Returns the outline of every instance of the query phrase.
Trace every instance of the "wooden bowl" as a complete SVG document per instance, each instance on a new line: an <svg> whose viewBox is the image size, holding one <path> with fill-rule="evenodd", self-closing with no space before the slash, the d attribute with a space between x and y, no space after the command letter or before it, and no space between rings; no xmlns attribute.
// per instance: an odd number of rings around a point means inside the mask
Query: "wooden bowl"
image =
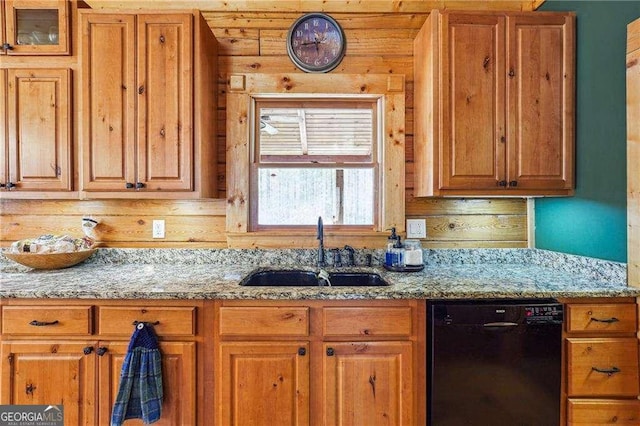
<svg viewBox="0 0 640 426"><path fill-rule="evenodd" d="M4 252L3 254L10 259L25 266L37 269L60 269L69 267L77 264L89 258L97 249L90 249L80 251L65 253L46 253L42 254L34 253L14 253Z"/></svg>

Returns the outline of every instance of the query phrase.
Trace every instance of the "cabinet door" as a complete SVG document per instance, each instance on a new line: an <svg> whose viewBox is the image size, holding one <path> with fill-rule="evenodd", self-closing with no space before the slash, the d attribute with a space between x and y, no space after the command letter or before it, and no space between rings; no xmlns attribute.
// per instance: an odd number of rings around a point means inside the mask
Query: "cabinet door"
<svg viewBox="0 0 640 426"><path fill-rule="evenodd" d="M137 141L138 163L138 182L144 183L146 189L151 191L170 190L192 190L192 98L192 74L192 16L187 14L175 15L139 15L137 27L138 65L137 69L138 101L138 136Z"/></svg>
<svg viewBox="0 0 640 426"><path fill-rule="evenodd" d="M160 342L160 350L162 357L163 395L162 414L160 420L154 425L196 425L196 359L195 342ZM106 352L99 358L99 420L96 424L106 425L110 424L111 410L118 393L122 365L127 352L128 342L101 342L99 347L106 348ZM141 420L128 420L126 425L143 425Z"/></svg>
<svg viewBox="0 0 640 426"><path fill-rule="evenodd" d="M5 54L6 54L7 51L5 47L6 40L5 36L6 32L6 28L5 21L6 23L5 14L5 9L1 3L0 4L0 55Z"/></svg>
<svg viewBox="0 0 640 426"><path fill-rule="evenodd" d="M135 19L133 15L113 14L83 14L81 16L82 40L82 152L82 191L124 191L127 183L135 184L135 101Z"/></svg>
<svg viewBox="0 0 640 426"><path fill-rule="evenodd" d="M309 342L225 342L220 344L221 356L217 363L218 367L216 373L221 385L218 389L218 424L240 426L309 425Z"/></svg>
<svg viewBox="0 0 640 426"><path fill-rule="evenodd" d="M66 191L72 189L71 156L71 120L70 69L13 69L8 71L8 104L9 182L15 184L18 190L49 191Z"/></svg>
<svg viewBox="0 0 640 426"><path fill-rule="evenodd" d="M442 102L440 162L440 189L497 189L500 181L505 181L505 167L504 50L505 17L501 16L484 16L451 13L441 15L440 33L441 41L440 63Z"/></svg>
<svg viewBox="0 0 640 426"><path fill-rule="evenodd" d="M0 70L0 190L5 188L6 183L8 179L7 158L8 141L6 131L6 101L7 97L6 74L5 70ZM0 6L0 12L2 9Z"/></svg>
<svg viewBox="0 0 640 426"><path fill-rule="evenodd" d="M96 358L95 353L84 354L83 350L88 347L93 349L96 342L44 341L2 342L2 376L0 388L0 404L35 405L64 405L64 421L65 426L92 425L99 424L95 420L95 386Z"/></svg>
<svg viewBox="0 0 640 426"><path fill-rule="evenodd" d="M323 375L324 379L323 393L324 413L324 424L331 425L414 425L413 412L413 397L412 344L408 342L342 342L342 343L324 343Z"/></svg>
<svg viewBox="0 0 640 426"><path fill-rule="evenodd" d="M62 55L70 53L69 32L69 10L70 2L66 0L8 0L4 3L6 22L6 41L10 46L5 52L11 55Z"/></svg>
<svg viewBox="0 0 640 426"><path fill-rule="evenodd" d="M572 16L559 14L547 15L528 14L508 17L508 107L509 112L508 127L508 161L509 167L508 180L511 187L516 186L520 189L572 189L574 184L574 60L574 20Z"/></svg>

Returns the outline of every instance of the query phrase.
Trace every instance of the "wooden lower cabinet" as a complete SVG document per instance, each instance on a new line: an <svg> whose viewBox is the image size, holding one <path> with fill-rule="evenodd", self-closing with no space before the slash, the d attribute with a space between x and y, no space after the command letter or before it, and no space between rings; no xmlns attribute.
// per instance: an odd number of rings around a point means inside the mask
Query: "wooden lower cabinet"
<svg viewBox="0 0 640 426"><path fill-rule="evenodd" d="M216 330L217 339L215 367L217 424L240 426L269 425L392 425L405 426L425 424L426 408L424 365L425 342L424 323L425 301L370 301L307 301L285 302L253 301L223 301L218 303Z"/></svg>
<svg viewBox="0 0 640 426"><path fill-rule="evenodd" d="M95 419L96 398L95 398L97 361L93 349L98 342L36 339L32 340L3 342L1 346L2 370L2 379L0 385L0 404L36 405L63 405L65 424L69 426L98 424ZM92 348L92 353L85 354L84 348Z"/></svg>
<svg viewBox="0 0 640 426"><path fill-rule="evenodd" d="M565 320L565 380L563 384L566 413L566 424L570 426L585 425L604 425L608 424L635 425L640 424L640 390L638 336L638 306L635 299L631 298L621 299L566 299Z"/></svg>
<svg viewBox="0 0 640 426"><path fill-rule="evenodd" d="M324 384L323 389L324 418L323 425L414 425L412 409L413 370L412 365L413 348L411 342L331 342L324 344L323 371Z"/></svg>
<svg viewBox="0 0 640 426"><path fill-rule="evenodd" d="M196 392L195 388L196 354L194 342L160 342L160 351L162 355L163 405L161 420L153 424L158 426L187 425L196 425ZM98 375L99 415L97 424L106 425L110 423L111 415L111 409L117 396L122 365L127 352L128 342L101 342L100 346L108 350L99 360ZM127 420L127 425L143 425L142 420Z"/></svg>
<svg viewBox="0 0 640 426"><path fill-rule="evenodd" d="M568 425L572 426L585 425L583 426L610 425L640 425L640 400L634 400L596 399L568 399Z"/></svg>
<svg viewBox="0 0 640 426"><path fill-rule="evenodd" d="M163 397L162 416L156 425L183 426L213 423L202 416L203 405L213 398L203 395L204 381L198 377L198 350L198 342L202 340L196 332L197 308L186 303L137 301L139 305L126 301L96 301L92 304L78 300L65 300L63 305L58 301L22 300L1 300L0 305L2 312L0 404L63 404L65 424L70 426L110 425L111 410L118 392L121 369L134 328L131 319L154 323L162 357ZM144 424L138 420L127 420L126 425Z"/></svg>
<svg viewBox="0 0 640 426"><path fill-rule="evenodd" d="M219 376L217 378L221 384L219 425L249 425L253 426L290 425L309 425L309 342L224 342L220 344Z"/></svg>

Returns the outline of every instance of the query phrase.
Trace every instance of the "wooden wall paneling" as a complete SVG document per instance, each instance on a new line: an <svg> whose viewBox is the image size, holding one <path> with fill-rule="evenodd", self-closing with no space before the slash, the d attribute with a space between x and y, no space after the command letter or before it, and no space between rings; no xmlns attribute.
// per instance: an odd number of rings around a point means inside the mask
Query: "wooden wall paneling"
<svg viewBox="0 0 640 426"><path fill-rule="evenodd" d="M198 243L227 241L224 232L224 217L218 216L164 216L166 235L165 239L152 239L152 222L157 216L139 214L122 216L112 215L100 215L100 223L96 228L96 236L99 241L104 243L117 242L189 242ZM38 216L26 214L19 215L5 215L1 224L2 233L10 240L19 240L27 237L48 234L67 234L77 237L82 237L81 222L83 215L53 216Z"/></svg>
<svg viewBox="0 0 640 426"><path fill-rule="evenodd" d="M328 12L357 13L362 11L362 4L358 2L348 2L337 0L285 0L221 1L213 2L209 0L181 0L179 5L183 8L206 10L222 13L250 11L271 12L296 12L300 13L321 11ZM401 13L424 12L432 9L453 8L459 9L506 10L517 10L529 11L540 6L545 0L522 0L518 1L502 0L489 0L485 1L471 0L429 0L395 1L367 0L367 11L371 13ZM176 0L138 0L135 8L148 9L176 9ZM84 0L93 8L131 8L131 0Z"/></svg>
<svg viewBox="0 0 640 426"><path fill-rule="evenodd" d="M203 11L202 13L208 24L213 28L238 28L263 30L288 28L303 12L283 12L276 14L272 13L258 12L227 13L211 11ZM361 13L338 13L330 12L332 17L340 22L343 29L398 28L419 30L424 22L429 9L424 9L419 13L407 13L385 14L369 12L365 14Z"/></svg>
<svg viewBox="0 0 640 426"><path fill-rule="evenodd" d="M0 200L0 208L5 215L19 215L27 212L31 215L43 216L50 215L62 216L73 215L91 216L98 220L102 214L119 215L133 215L143 212L147 215L190 216L225 216L225 200L218 199L208 200L130 200L118 199L116 200L83 200L79 201L63 200L22 200L18 201Z"/></svg>
<svg viewBox="0 0 640 426"><path fill-rule="evenodd" d="M361 30L352 30L347 33L347 55L388 56L411 56L413 48L412 44L408 41L414 38L418 30L386 29L365 29ZM260 51L261 55L278 55L286 52L286 41L288 28L280 30L265 30L261 31L260 44Z"/></svg>
<svg viewBox="0 0 640 426"><path fill-rule="evenodd" d="M627 98L627 210L628 232L628 285L640 288L640 172L639 168L640 160L640 18L628 25L626 66Z"/></svg>
<svg viewBox="0 0 640 426"><path fill-rule="evenodd" d="M352 70L357 70L357 72L377 74L404 74L409 84L413 74L413 63L411 57L362 56L352 57L347 56L343 60L333 72L336 73L348 73ZM287 56L220 56L220 73L247 73L264 72L277 73L300 72Z"/></svg>

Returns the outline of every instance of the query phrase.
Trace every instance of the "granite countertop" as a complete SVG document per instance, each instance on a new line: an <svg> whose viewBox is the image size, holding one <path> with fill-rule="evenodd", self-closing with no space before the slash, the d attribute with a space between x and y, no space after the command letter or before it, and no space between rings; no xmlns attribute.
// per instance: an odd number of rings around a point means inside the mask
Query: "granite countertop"
<svg viewBox="0 0 640 426"><path fill-rule="evenodd" d="M458 249L424 250L424 271L401 273L387 271L379 265L384 253L379 250L357 250L356 263L362 265L367 254L373 255L373 267L338 268L342 271L358 270L378 273L391 284L385 287L250 287L238 285L240 281L253 270L266 268L318 270L313 266L317 255L316 250L152 249L101 249L88 260L71 268L48 271L40 271L21 266L0 256L0 298L158 299L443 299L476 298L585 297L640 297L640 288L626 286L626 264L535 249ZM330 265L326 271L335 270Z"/></svg>

